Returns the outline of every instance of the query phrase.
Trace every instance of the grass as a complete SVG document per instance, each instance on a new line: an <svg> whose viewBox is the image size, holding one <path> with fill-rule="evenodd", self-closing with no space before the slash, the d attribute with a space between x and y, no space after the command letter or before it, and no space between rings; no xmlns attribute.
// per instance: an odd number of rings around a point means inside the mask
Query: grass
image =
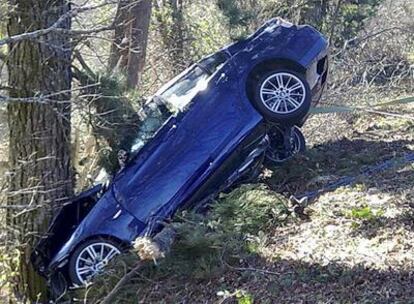
<svg viewBox="0 0 414 304"><path fill-rule="evenodd" d="M385 213L381 210L376 211L373 211L371 207L367 206L363 207L359 207L353 208L347 213L347 217L358 220L365 220L370 221L380 217Z"/></svg>

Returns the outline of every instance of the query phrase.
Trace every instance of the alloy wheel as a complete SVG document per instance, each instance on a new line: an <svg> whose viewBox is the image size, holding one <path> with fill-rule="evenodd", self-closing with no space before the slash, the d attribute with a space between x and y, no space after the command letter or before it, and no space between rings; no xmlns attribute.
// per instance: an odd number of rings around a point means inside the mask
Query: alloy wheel
<svg viewBox="0 0 414 304"><path fill-rule="evenodd" d="M116 256L120 254L120 250L113 245L109 243L103 242L96 242L98 243L93 243L84 248L77 257L75 265L75 270L79 281L83 284L88 283L93 277L102 272L106 265Z"/></svg>
<svg viewBox="0 0 414 304"><path fill-rule="evenodd" d="M287 72L278 72L267 77L263 82L260 88L260 97L261 101L266 108L274 113L281 114L289 114L299 109L305 101L306 95L306 91L304 83L296 76Z"/></svg>

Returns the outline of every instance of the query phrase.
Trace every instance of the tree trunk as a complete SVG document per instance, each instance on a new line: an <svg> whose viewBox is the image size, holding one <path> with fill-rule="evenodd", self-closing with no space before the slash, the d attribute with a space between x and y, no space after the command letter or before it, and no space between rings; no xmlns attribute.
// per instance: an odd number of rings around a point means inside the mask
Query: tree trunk
<svg viewBox="0 0 414 304"><path fill-rule="evenodd" d="M176 73L181 72L186 65L186 62L184 52L184 23L183 0L170 0L170 4L172 9L172 16L173 20L172 31L173 34L171 38L171 42L174 50L171 55L174 60L175 64L174 65Z"/></svg>
<svg viewBox="0 0 414 304"><path fill-rule="evenodd" d="M184 4L183 0L161 0L157 5L157 9L160 11L157 15L158 29L165 49L166 49L171 70L175 74L181 72L186 66L188 62L185 57L185 35L184 12Z"/></svg>
<svg viewBox="0 0 414 304"><path fill-rule="evenodd" d="M10 97L22 98L53 94L52 100L45 104L35 103L12 103L8 105L9 141L9 163L11 170L8 205L21 205L25 208L15 212L9 211L7 215L8 224L15 228L20 254L18 281L15 294L23 301L44 302L48 299L45 282L33 269L29 260L31 250L41 234L44 233L54 212L72 192L72 180L70 156L70 122L71 56L71 46L69 36L55 33L51 33L36 40L27 40L10 44L8 62ZM49 27L70 9L67 0L9 0L10 10L7 28L9 36L33 30ZM68 17L59 27L69 29L72 21Z"/></svg>
<svg viewBox="0 0 414 304"><path fill-rule="evenodd" d="M109 71L117 70L126 75L126 83L128 88L135 88L139 86L144 68L149 29L152 5L152 0L146 0L136 1L134 0L121 0L118 5L115 21L116 25L114 36L114 41L111 48L111 52L109 62Z"/></svg>

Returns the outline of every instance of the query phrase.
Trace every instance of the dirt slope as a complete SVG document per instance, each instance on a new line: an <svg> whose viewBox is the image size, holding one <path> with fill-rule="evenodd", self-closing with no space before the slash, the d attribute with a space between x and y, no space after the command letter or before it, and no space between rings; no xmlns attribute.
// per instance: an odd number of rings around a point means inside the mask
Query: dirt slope
<svg viewBox="0 0 414 304"><path fill-rule="evenodd" d="M413 277L414 252L414 163L400 163L401 158L407 153L414 153L414 122L387 117L350 117L346 120L332 118L330 123L324 122L322 117L310 121L307 132L312 141L319 143L310 147L307 155L294 161L279 169L275 168L270 177L264 180L275 191L300 194L307 191L320 189L344 176L356 176L357 182L320 195L307 208L308 220L292 223L275 229L271 234L266 236L258 253L258 268L270 270L278 275L254 274L252 279L242 283L237 289L243 290L254 298L256 303L414 303ZM368 176L360 175L362 168L389 160L394 158L396 162L390 169ZM332 133L332 123L338 127ZM238 273L239 278L246 274Z"/></svg>
<svg viewBox="0 0 414 304"><path fill-rule="evenodd" d="M190 225L178 241L169 258L145 269L119 293L118 303L362 303L414 303L414 276L412 272L414 260L414 162L404 160L405 155L414 155L414 121L378 116L315 116L308 122L305 131L310 143L308 152L283 166L264 171L259 184L242 188L246 194L225 196L217 202L224 207L216 208L202 226L187 220ZM324 188L345 177L351 177L352 184L335 188L320 194L310 201L303 214L299 216L291 213L284 217L283 212L289 209L286 197ZM387 168L377 170L370 174L361 174L368 168L375 168L384 163L388 164ZM258 208L275 200L282 202L265 209ZM122 267L122 271L114 272L119 277L126 270ZM404 109L413 114L414 107ZM284 194L284 204L279 195Z"/></svg>

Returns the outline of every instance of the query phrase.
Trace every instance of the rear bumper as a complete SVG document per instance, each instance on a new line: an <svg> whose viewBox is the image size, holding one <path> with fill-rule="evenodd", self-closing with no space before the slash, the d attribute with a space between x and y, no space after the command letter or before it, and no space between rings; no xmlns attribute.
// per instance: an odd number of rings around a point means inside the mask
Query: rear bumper
<svg viewBox="0 0 414 304"><path fill-rule="evenodd" d="M325 52L318 57L318 58L311 66L307 73L307 80L313 82L313 86L311 88L311 107L317 106L321 98L326 85L328 74L328 67L329 65L328 60L328 56ZM308 118L310 114L308 113L302 120L301 122L297 124L301 128Z"/></svg>

